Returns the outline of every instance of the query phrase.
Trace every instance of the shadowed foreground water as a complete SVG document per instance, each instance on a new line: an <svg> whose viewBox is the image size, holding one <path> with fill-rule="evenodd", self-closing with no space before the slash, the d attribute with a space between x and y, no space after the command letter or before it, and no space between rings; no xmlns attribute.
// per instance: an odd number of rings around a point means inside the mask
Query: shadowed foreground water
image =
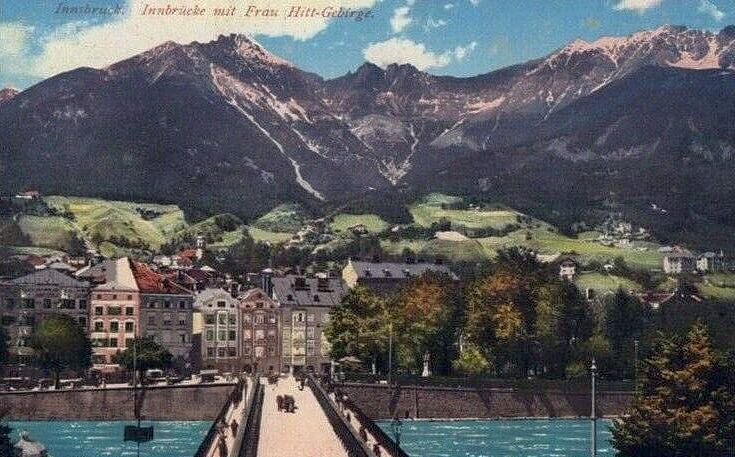
<svg viewBox="0 0 735 457"><path fill-rule="evenodd" d="M102 457L106 456L129 457L138 455L136 443L123 442L124 425L133 425L133 422L119 421L98 422L90 421L30 421L28 422L9 422L13 430L11 434L13 443L17 442L21 431L28 431L33 439L40 441L45 445L51 457ZM140 457L192 457L212 423L208 421L161 421L159 422L145 422L141 425L154 425L154 440L140 445Z"/></svg>
<svg viewBox="0 0 735 457"><path fill-rule="evenodd" d="M412 457L586 457L590 456L591 428L589 420L568 420L564 419L542 420L484 420L472 421L464 420L442 421L403 421L401 437L401 447ZM615 454L610 445L610 421L598 421L598 455L611 457ZM390 421L381 421L377 424L393 438Z"/></svg>

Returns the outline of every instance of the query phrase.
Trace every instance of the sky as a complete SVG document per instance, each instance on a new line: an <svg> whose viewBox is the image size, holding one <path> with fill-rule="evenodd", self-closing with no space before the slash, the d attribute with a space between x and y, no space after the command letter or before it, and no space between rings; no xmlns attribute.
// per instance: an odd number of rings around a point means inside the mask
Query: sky
<svg viewBox="0 0 735 457"><path fill-rule="evenodd" d="M735 21L735 0L36 0L32 1L0 0L0 87L26 88L50 76L82 66L100 68L170 40L182 43L211 41L220 34L241 33L250 35L272 52L306 70L331 78L353 71L367 59L383 67L391 62L408 63L434 74L461 76L475 75L545 55L575 39L594 40L602 36L626 35L642 30L672 24L717 31ZM371 16L361 21L347 18L286 18L286 13L292 5L315 9L319 14L326 8L346 8L371 12ZM208 12L200 16L149 16L141 14L146 7L167 7L205 8ZM120 14L76 14L60 12L60 7L119 7ZM234 5L236 15L214 17L212 11ZM254 13L268 7L278 12L277 17Z"/></svg>

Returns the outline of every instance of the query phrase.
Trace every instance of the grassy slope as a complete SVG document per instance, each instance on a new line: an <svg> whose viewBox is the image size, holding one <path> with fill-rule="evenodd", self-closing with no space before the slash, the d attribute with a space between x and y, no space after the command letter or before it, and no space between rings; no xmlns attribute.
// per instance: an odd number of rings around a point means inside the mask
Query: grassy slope
<svg viewBox="0 0 735 457"><path fill-rule="evenodd" d="M552 226L541 221L533 220L531 222L522 224L523 228L501 237L492 237L480 238L469 241L403 240L397 243L383 241L383 247L390 253L399 255L406 246L413 251L428 256L435 254L458 260L477 259L485 257L494 257L498 249L514 246L524 246L546 255L565 253L576 253L582 262L596 261L607 262L619 256L624 258L631 267L649 269L660 268L661 256L657 251L658 245L653 243L635 243L632 248L620 248L612 246L606 246L596 241L599 234L595 232L583 232L576 238L570 238L561 234ZM455 223L473 228L491 227L497 229L501 229L511 224L516 224L519 213L509 208L486 209L478 211L472 210L443 210L440 204L458 202L459 198L440 194L430 194L420 202L409 207L416 223L426 226L443 218Z"/></svg>
<svg viewBox="0 0 735 457"><path fill-rule="evenodd" d="M724 300L735 300L735 274L729 273L717 273L706 275L703 279L702 284L698 285L700 291L705 297Z"/></svg>
<svg viewBox="0 0 735 457"><path fill-rule="evenodd" d="M90 238L97 237L104 240L114 237L128 240L132 243L144 243L155 249L165 242L167 237L186 227L186 223L183 212L177 206L115 201L110 201L88 198L51 196L45 199L49 205L72 213L77 226ZM141 215L140 211L148 211L158 214L154 217L148 220Z"/></svg>
<svg viewBox="0 0 735 457"><path fill-rule="evenodd" d="M642 245L635 245L631 248L622 248L606 246L593 240L590 233L578 238L569 238L546 226L533 229L521 229L502 237L489 237L478 240L482 245L488 255L493 256L498 249L518 245L533 249L542 254L566 253L575 252L583 263L593 260L603 262L609 261L619 256L624 258L631 267L651 269L661 267L661 254L656 250L657 245L648 242ZM639 247L647 249L639 251Z"/></svg>
<svg viewBox="0 0 735 457"><path fill-rule="evenodd" d="M506 208L474 210L464 210L442 209L441 204L447 204L461 200L455 197L438 194L430 194L420 202L410 205L409 210L417 224L428 227L433 223L445 219L450 221L454 224L462 225L471 228L487 228L502 229L509 225L517 222L517 217L520 213Z"/></svg>
<svg viewBox="0 0 735 457"><path fill-rule="evenodd" d="M336 232L347 232L350 228L362 224L370 233L377 233L382 231L390 225L377 215L373 214L361 214L357 215L353 214L346 214L342 213L334 216L330 224L331 229Z"/></svg>
<svg viewBox="0 0 735 457"><path fill-rule="evenodd" d="M71 242L74 237L80 235L80 231L77 225L65 218L56 216L54 217L44 217L28 215L23 215L18 218L17 223L22 232L28 236L34 246L61 250L66 251L70 250Z"/></svg>
<svg viewBox="0 0 735 457"><path fill-rule="evenodd" d="M575 281L578 288L583 291L588 288L593 289L600 295L609 292L613 293L619 289L638 291L642 290L641 286L635 282L629 279L613 275L602 274L595 272L585 272L576 276Z"/></svg>
<svg viewBox="0 0 735 457"><path fill-rule="evenodd" d="M256 220L251 225L262 230L279 233L295 233L303 227L309 218L308 213L304 210L302 206L298 204L291 203L289 204L283 204L278 206Z"/></svg>

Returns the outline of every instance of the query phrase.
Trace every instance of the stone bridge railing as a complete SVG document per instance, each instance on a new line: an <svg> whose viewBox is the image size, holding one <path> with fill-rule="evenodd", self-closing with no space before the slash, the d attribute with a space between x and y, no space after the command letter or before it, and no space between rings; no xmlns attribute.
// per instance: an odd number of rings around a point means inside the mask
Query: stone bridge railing
<svg viewBox="0 0 735 457"><path fill-rule="evenodd" d="M335 431L347 450L350 457L410 457L389 437L343 393L338 389L333 389L331 383L322 381L309 374L309 382L312 389Z"/></svg>

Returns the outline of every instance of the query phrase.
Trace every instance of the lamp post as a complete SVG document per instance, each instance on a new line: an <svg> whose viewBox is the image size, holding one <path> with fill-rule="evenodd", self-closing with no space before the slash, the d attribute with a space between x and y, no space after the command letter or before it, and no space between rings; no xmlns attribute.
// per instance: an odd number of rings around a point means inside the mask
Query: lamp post
<svg viewBox="0 0 735 457"><path fill-rule="evenodd" d="M591 420L592 424L591 439L591 456L596 457L597 454L596 441L596 382L597 368L596 363L593 357L591 364Z"/></svg>
<svg viewBox="0 0 735 457"><path fill-rule="evenodd" d="M393 331L393 327L392 323L389 323L389 343L388 366L388 385L390 386L392 382L392 349Z"/></svg>
<svg viewBox="0 0 735 457"><path fill-rule="evenodd" d="M637 394L638 388L638 380L639 358L639 343L638 339L634 339L634 380L635 390Z"/></svg>
<svg viewBox="0 0 735 457"><path fill-rule="evenodd" d="M402 422L399 417L395 417L393 420L391 425L394 436L394 440L396 444L396 445L400 447L400 440L402 428Z"/></svg>

